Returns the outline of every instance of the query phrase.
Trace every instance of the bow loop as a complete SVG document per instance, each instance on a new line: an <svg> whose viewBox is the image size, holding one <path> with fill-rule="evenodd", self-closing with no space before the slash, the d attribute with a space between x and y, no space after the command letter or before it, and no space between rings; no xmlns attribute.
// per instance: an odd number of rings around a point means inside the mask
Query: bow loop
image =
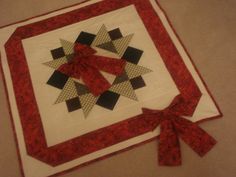
<svg viewBox="0 0 236 177"><path fill-rule="evenodd" d="M163 117L169 117L174 115L179 116L181 115L180 111L178 109L179 104L183 102L184 99L183 98L181 95L177 95L169 105L169 106L162 110L154 110L146 108L142 108L142 110L143 114L148 115L146 114L150 114Z"/></svg>

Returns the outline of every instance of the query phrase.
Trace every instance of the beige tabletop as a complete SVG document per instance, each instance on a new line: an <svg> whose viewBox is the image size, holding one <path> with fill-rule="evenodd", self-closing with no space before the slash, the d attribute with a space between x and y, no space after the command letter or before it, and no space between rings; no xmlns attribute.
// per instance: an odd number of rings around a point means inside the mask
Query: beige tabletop
<svg viewBox="0 0 236 177"><path fill-rule="evenodd" d="M182 156L183 162L182 166L176 167L161 167L157 165L157 151L156 140L133 149L91 164L87 166L62 175L62 177L236 177L236 83L236 0L158 0L169 17L173 25L187 49L220 107L224 115L223 119L218 119L202 123L200 126L214 136L218 143L204 158L200 158L186 145L181 141ZM19 163L17 157L15 144L9 116L3 84L0 78L0 177L21 177ZM40 0L16 0L12 1L6 0L0 0L0 26L21 20L74 4L79 2L79 0Z"/></svg>

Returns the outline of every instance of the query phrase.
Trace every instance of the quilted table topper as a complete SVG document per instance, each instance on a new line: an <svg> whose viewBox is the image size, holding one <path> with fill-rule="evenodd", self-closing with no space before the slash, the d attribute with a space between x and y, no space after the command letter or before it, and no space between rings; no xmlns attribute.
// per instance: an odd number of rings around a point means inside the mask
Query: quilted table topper
<svg viewBox="0 0 236 177"><path fill-rule="evenodd" d="M202 157L217 143L214 138L198 126L198 122L211 118L216 118L222 115L187 53L171 26L158 3L154 0L92 0L84 3L20 22L0 29L0 41L2 74L4 78L16 140L22 170L24 177L43 177L58 174L62 172L108 156L115 153L129 148L151 139L156 139L158 143L158 165L175 166L181 164L181 151L179 138Z"/></svg>

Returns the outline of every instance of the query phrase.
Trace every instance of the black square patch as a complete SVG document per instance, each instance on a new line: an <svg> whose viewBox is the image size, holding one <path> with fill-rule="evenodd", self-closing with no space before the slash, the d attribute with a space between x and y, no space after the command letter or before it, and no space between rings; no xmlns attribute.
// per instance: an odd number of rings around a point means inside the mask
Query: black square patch
<svg viewBox="0 0 236 177"><path fill-rule="evenodd" d="M81 108L81 104L79 98L77 97L66 101L66 105L67 105L68 112L72 112Z"/></svg>
<svg viewBox="0 0 236 177"><path fill-rule="evenodd" d="M65 56L65 55L64 51L62 47L61 47L59 48L58 48L51 50L51 54L53 58L53 59L57 59Z"/></svg>
<svg viewBox="0 0 236 177"><path fill-rule="evenodd" d="M48 84L57 88L62 89L66 83L69 77L66 75L58 71L55 71L52 75L47 82L47 84Z"/></svg>
<svg viewBox="0 0 236 177"><path fill-rule="evenodd" d="M112 40L115 40L120 38L123 37L119 28L117 28L108 32L110 37L111 37Z"/></svg>
<svg viewBox="0 0 236 177"><path fill-rule="evenodd" d="M107 91L103 93L98 99L96 104L108 109L113 110L120 96L119 94L109 91Z"/></svg>
<svg viewBox="0 0 236 177"><path fill-rule="evenodd" d="M75 42L87 45L91 45L96 36L96 35L89 33L85 32L81 32L79 36L78 37Z"/></svg>
<svg viewBox="0 0 236 177"><path fill-rule="evenodd" d="M139 61L143 53L144 52L140 50L132 47L128 47L125 52L123 56L121 57L124 59L129 62L133 63L134 64L138 64Z"/></svg>
<svg viewBox="0 0 236 177"><path fill-rule="evenodd" d="M144 81L142 77L143 76L141 76L131 79L130 80L131 86L132 84L133 89L135 89L135 90L146 86Z"/></svg>

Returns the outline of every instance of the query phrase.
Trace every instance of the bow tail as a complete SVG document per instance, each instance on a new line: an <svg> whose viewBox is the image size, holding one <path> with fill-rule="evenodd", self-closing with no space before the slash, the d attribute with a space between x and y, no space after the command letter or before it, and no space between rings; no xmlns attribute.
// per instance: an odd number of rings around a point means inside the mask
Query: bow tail
<svg viewBox="0 0 236 177"><path fill-rule="evenodd" d="M180 165L181 163L181 155L179 142L177 134L175 131L174 124L173 126L172 120L167 118L161 121L160 126L161 130L159 138L159 146L158 153L159 165L164 165L173 166Z"/></svg>
<svg viewBox="0 0 236 177"><path fill-rule="evenodd" d="M184 118L180 117L177 117L173 122L178 133L182 140L192 148L199 156L203 156L216 144L216 140L212 137L206 132L202 129L195 123L192 122Z"/></svg>
<svg viewBox="0 0 236 177"><path fill-rule="evenodd" d="M111 87L111 85L97 69L90 66L85 66L87 67L83 67L79 68L81 69L80 75L81 73L81 78L85 84L94 96L97 96L101 94L107 90Z"/></svg>

